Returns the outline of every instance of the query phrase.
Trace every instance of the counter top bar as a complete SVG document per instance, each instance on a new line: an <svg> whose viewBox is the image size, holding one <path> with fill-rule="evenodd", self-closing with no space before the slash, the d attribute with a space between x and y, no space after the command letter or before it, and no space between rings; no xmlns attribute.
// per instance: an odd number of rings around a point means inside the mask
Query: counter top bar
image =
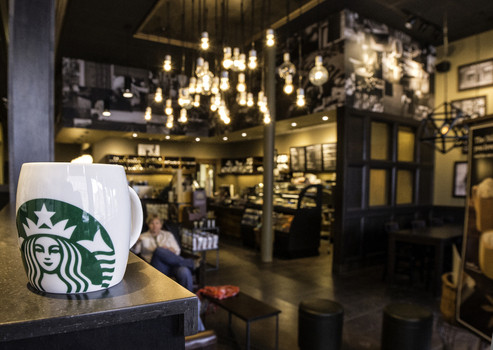
<svg viewBox="0 0 493 350"><path fill-rule="evenodd" d="M140 321L153 321L159 319L172 318L184 323L172 326L170 332L183 336L194 334L197 330L198 301L196 296L167 277L130 252L127 269L123 281L117 285L106 290L82 294L61 295L35 292L29 287L17 242L17 235L13 210L6 206L0 213L0 343L30 338L50 336L75 332L84 332L105 327L125 327L130 330L128 324L136 324ZM163 336L167 332L163 332L156 337Z"/></svg>

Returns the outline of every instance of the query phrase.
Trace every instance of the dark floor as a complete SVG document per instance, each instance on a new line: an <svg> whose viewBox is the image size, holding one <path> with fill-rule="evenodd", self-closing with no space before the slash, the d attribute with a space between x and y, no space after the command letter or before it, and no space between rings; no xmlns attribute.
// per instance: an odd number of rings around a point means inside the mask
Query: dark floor
<svg viewBox="0 0 493 350"><path fill-rule="evenodd" d="M435 323L431 349L477 350L489 349L489 345L483 343L475 336L464 330L445 324L441 321L439 309L439 298L433 298L427 291L409 287L404 284L398 287L388 288L382 277L382 267L369 268L343 276L333 276L331 270L331 255L327 254L329 247L327 241L322 241L320 256L290 260L274 259L273 263L260 263L260 253L250 249L244 248L235 242L221 243L219 270L207 272L207 285L217 285L230 284L239 286L240 290L281 310L280 318L279 349L297 349L298 305L300 301L309 298L327 298L340 302L344 308L343 350L380 349L380 338L382 318L382 308L392 302L410 302L425 306L433 311ZM218 350L245 348L245 322L233 317L233 335L229 334L227 328L228 316L226 311L209 306L205 319L206 328L215 330L219 339ZM254 349L273 349L275 342L275 317L252 323L251 334L251 344ZM210 252L208 258L211 263L215 261L215 252Z"/></svg>

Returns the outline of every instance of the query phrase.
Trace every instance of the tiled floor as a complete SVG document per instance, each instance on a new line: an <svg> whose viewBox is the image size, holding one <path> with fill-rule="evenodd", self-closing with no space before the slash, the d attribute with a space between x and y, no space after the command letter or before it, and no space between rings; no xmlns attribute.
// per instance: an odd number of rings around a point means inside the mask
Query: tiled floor
<svg viewBox="0 0 493 350"><path fill-rule="evenodd" d="M380 349L380 340L382 317L382 309L389 303L398 301L415 303L433 310L435 323L431 349L477 350L490 348L485 344L481 344L478 338L465 331L445 325L445 328L440 326L439 298L434 298L426 291L405 287L388 288L382 279L382 268L369 268L343 276L333 276L331 270L331 257L328 253L328 243L323 241L320 256L300 259L288 260L274 259L273 263L261 263L259 253L251 249L244 248L234 242L221 243L219 270L207 272L207 285L231 284L239 286L242 291L281 310L280 320L279 349L297 349L298 305L300 301L312 297L333 299L344 306L343 350ZM245 347L245 322L233 317L233 334L229 334L227 327L228 318L227 312L210 306L205 319L206 328L215 330L219 338L219 349L236 349ZM252 323L251 334L252 349L274 349L275 317ZM442 337L451 342L455 335L455 345L451 347L444 347ZM212 253L210 257L211 263L214 257Z"/></svg>

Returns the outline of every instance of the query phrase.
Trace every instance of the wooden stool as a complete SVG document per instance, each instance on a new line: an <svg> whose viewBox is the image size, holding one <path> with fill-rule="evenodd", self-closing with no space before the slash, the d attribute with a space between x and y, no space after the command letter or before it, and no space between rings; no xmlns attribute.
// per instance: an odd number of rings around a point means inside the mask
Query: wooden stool
<svg viewBox="0 0 493 350"><path fill-rule="evenodd" d="M425 308L417 305L402 303L388 304L383 311L382 342L381 350L429 350L431 347L431 342L433 322L433 316L431 312Z"/></svg>
<svg viewBox="0 0 493 350"><path fill-rule="evenodd" d="M342 340L343 316L343 307L337 302L326 299L311 299L302 301L299 305L298 332L298 344L301 350L306 349L314 350L318 349L331 350L338 350L341 348Z"/></svg>

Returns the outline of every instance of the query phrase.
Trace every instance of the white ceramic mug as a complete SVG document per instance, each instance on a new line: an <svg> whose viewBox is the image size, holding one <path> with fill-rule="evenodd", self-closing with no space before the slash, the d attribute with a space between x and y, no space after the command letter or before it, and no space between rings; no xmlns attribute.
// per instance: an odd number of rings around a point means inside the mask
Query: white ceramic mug
<svg viewBox="0 0 493 350"><path fill-rule="evenodd" d="M116 165L60 163L26 163L22 165L19 178L16 201L16 221L19 240L19 245L29 282L36 290L53 293L83 293L109 288L119 283L123 278L127 264L129 248L133 246L140 235L143 219L141 203L136 193L128 185L123 167Z"/></svg>

